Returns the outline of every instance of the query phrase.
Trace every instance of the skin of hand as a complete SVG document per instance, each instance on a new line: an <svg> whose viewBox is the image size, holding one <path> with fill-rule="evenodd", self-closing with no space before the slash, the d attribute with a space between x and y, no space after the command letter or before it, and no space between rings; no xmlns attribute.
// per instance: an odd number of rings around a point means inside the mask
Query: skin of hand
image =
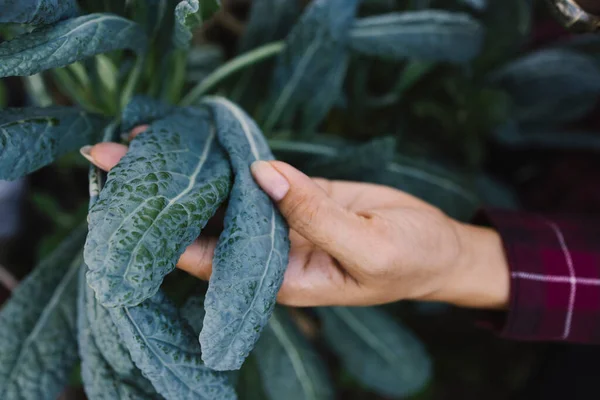
<svg viewBox="0 0 600 400"><path fill-rule="evenodd" d="M440 301L466 307L493 309L507 308L509 293L509 270L499 235L493 230L461 223L450 218L437 208L406 193L392 188L373 184L310 178L290 165L279 161L257 161L251 167L254 178L264 191L270 196L290 225L291 248L288 266L278 298L279 303L297 307L335 305L367 306L405 300ZM205 281L210 277L212 260L218 237L202 235L182 254L177 267ZM127 152L127 146L113 143L103 143L82 149L82 154L95 165L108 172ZM132 131L131 138L142 132L147 127L141 126Z"/></svg>

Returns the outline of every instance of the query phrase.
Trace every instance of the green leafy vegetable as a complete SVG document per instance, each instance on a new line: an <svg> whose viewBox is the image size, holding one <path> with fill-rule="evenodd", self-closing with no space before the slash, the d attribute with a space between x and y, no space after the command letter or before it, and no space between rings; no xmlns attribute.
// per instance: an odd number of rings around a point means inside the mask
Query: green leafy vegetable
<svg viewBox="0 0 600 400"><path fill-rule="evenodd" d="M309 6L286 39L286 48L278 57L271 88L270 111L264 123L265 130L269 132L280 122L288 122L296 113L301 112L303 130L312 131L328 112L339 96L348 61L348 52L346 48L349 32L353 22L358 4L358 0L315 0Z"/></svg>
<svg viewBox="0 0 600 400"><path fill-rule="evenodd" d="M200 110L183 109L165 118L153 123L148 130L134 139L127 154L111 172L97 202L92 208L89 215L90 229L85 249L85 259L89 267L88 280L101 304L108 307L136 305L156 293L165 275L173 270L178 259L188 245L197 238L201 230L227 196L230 186L231 173L224 154L218 146L214 130L210 128L208 112Z"/></svg>
<svg viewBox="0 0 600 400"><path fill-rule="evenodd" d="M241 53L249 51L271 42L283 40L287 35L301 13L301 9L299 1L279 0L254 0L252 6L247 24L239 45L239 52ZM247 110L253 108L267 92L268 87L263 84L270 79L274 63L270 60L246 69L234 87L230 97Z"/></svg>
<svg viewBox="0 0 600 400"><path fill-rule="evenodd" d="M205 315L204 306L204 296L196 294L191 296L190 296L183 306L181 307L180 314L184 319L192 328L194 332L198 334L202 331L203 321Z"/></svg>
<svg viewBox="0 0 600 400"><path fill-rule="evenodd" d="M41 25L52 24L62 19L72 17L77 14L78 9L76 0L0 0L0 24L5 23L11 23Z"/></svg>
<svg viewBox="0 0 600 400"><path fill-rule="evenodd" d="M84 228L78 228L46 259L39 264L34 271L13 293L11 299L4 305L0 314L0 397L4 400L37 399L42 400L55 400L68 382L70 373L77 360L77 347L72 345L76 340L76 315L77 272L82 260L77 254L83 244L86 232Z"/></svg>
<svg viewBox="0 0 600 400"><path fill-rule="evenodd" d="M57 158L84 145L92 143L99 139L102 127L107 121L103 118L76 108L55 106L44 108L28 108L0 110L0 179L13 180L36 170L51 163Z"/></svg>
<svg viewBox="0 0 600 400"><path fill-rule="evenodd" d="M288 261L289 245L287 225L269 198L256 184L250 172L249 165L256 160L272 160L273 156L258 127L244 112L232 103L222 98L210 98L203 103L213 112L215 129L220 143L228 154L235 177L225 217L224 230L219 238L213 262L213 268L205 303L206 316L200 338L203 351L203 359L209 367L219 370L239 369L258 339L272 312Z"/></svg>
<svg viewBox="0 0 600 400"><path fill-rule="evenodd" d="M202 364L200 349L196 338L191 329L180 317L175 306L159 291L158 293L138 306L126 308L115 308L110 311L124 342L128 348L135 363L152 383L156 390L168 400L178 400L182 398L198 400L231 400L236 398L235 392L228 382L226 375L211 370Z"/></svg>
<svg viewBox="0 0 600 400"><path fill-rule="evenodd" d="M346 369L363 385L386 396L401 397L412 395L422 389L431 376L431 363L425 349L414 335L378 309L365 307L330 307L317 310L322 319L322 332L327 342L340 358Z"/></svg>
<svg viewBox="0 0 600 400"><path fill-rule="evenodd" d="M147 44L146 34L141 26L129 20L112 14L98 13L79 17L60 22L56 24L38 29L30 33L19 36L12 40L0 44L0 77L31 75L52 68L61 67L97 54L122 49L129 49L139 52L144 51Z"/></svg>
<svg viewBox="0 0 600 400"><path fill-rule="evenodd" d="M108 309L102 306L96 299L93 292L86 282L79 284L82 298L84 308L80 308L80 314L86 327L90 334L90 338L87 338L91 346L96 347L91 349L82 346L80 351L83 359L86 351L99 352L98 355L90 354L102 364L107 364L115 381L120 382L128 386L127 390L134 390L150 397L156 397L156 393L152 389L151 383L143 377L139 369L134 365L129 352L121 340L117 327L114 323ZM93 363L88 366L94 375L94 367ZM83 272L87 271L87 266Z"/></svg>
<svg viewBox="0 0 600 400"><path fill-rule="evenodd" d="M333 389L329 380L326 368L319 356L294 325L286 311L281 308L277 308L266 326L253 354L257 361L263 384L269 399L274 400L285 398L291 400L310 400L331 399L335 398Z"/></svg>
<svg viewBox="0 0 600 400"><path fill-rule="evenodd" d="M192 30L201 25L202 25L202 12L200 0L183 0L178 3L175 9L175 21L173 37L173 42L176 47L184 49L189 47L192 36Z"/></svg>
<svg viewBox="0 0 600 400"><path fill-rule="evenodd" d="M350 45L354 51L373 56L396 60L403 60L409 58L460 63L465 63L478 55L483 42L484 30L481 24L467 14L437 10L418 11L386 14L360 19L355 23L351 32Z"/></svg>
<svg viewBox="0 0 600 400"><path fill-rule="evenodd" d="M296 19L300 14L300 9L299 2L286 0L256 0L252 2L252 6L244 34L241 39L239 49L240 52L248 51L267 43L284 39Z"/></svg>
<svg viewBox="0 0 600 400"><path fill-rule="evenodd" d="M135 127L142 124L149 124L157 120L164 118L174 111L174 107L168 104L150 97L142 96L135 96L124 109L121 117L123 121L121 125L121 130L128 133L128 132Z"/></svg>
<svg viewBox="0 0 600 400"><path fill-rule="evenodd" d="M140 371L134 366L128 351L120 342L120 337L112 320L107 310L97 303L85 279L86 266L82 264L79 270L78 319L78 340L81 363L81 373L86 393L89 399L124 400L160 399L161 397L154 393L150 382L143 378ZM108 357L120 360L116 363L108 361Z"/></svg>
<svg viewBox="0 0 600 400"><path fill-rule="evenodd" d="M593 108L600 95L600 68L591 58L574 50L560 49L544 49L525 56L502 67L491 74L489 79L507 91L512 98L514 105L514 116L520 122L542 122L546 123L571 121L584 115Z"/></svg>

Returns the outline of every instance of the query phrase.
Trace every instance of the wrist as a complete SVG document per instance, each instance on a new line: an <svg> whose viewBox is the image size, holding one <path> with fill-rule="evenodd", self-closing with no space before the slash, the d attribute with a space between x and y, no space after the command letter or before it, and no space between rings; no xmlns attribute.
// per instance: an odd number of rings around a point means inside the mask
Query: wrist
<svg viewBox="0 0 600 400"><path fill-rule="evenodd" d="M455 226L460 247L459 255L454 266L448 269L450 271L444 290L440 292L442 298L437 300L446 302L463 307L486 309L497 309L502 310L508 308L510 292L510 273L501 238L497 232L493 229L455 222Z"/></svg>

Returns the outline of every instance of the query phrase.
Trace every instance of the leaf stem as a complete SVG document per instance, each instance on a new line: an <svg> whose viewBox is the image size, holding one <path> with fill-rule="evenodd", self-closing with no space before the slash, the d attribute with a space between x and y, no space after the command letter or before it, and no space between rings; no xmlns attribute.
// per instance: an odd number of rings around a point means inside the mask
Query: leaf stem
<svg viewBox="0 0 600 400"><path fill-rule="evenodd" d="M140 81L142 75L143 69L146 59L146 55L138 55L134 66L132 71L129 76L127 80L124 88L121 95L120 104L121 110L128 104L132 97L134 92Z"/></svg>
<svg viewBox="0 0 600 400"><path fill-rule="evenodd" d="M208 92L224 79L237 71L242 69L247 66L263 60L278 54L285 48L285 41L276 41L257 48L231 60L214 71L194 87L180 102L180 106L189 106L193 104L202 96Z"/></svg>
<svg viewBox="0 0 600 400"><path fill-rule="evenodd" d="M48 91L42 75L38 73L34 75L24 77L25 81L26 88L31 100L36 105L40 107L45 107L50 106L53 102L52 98Z"/></svg>

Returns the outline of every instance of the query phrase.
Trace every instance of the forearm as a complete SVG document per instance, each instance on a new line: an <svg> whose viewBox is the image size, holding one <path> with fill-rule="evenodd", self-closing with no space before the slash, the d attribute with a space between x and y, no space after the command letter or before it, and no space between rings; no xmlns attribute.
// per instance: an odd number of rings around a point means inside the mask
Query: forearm
<svg viewBox="0 0 600 400"><path fill-rule="evenodd" d="M502 310L508 308L510 289L510 269L503 248L501 237L494 229L456 222L456 230L461 246L460 256L456 268L452 268L453 274L449 277L443 290L435 294L435 298L430 300L441 301L463 307L486 309L497 309Z"/></svg>

